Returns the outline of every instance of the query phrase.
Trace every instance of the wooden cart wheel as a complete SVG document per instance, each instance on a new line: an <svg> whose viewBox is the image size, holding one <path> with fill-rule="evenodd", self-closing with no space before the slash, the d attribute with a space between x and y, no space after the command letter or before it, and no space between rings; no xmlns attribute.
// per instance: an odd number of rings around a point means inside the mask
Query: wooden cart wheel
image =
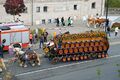
<svg viewBox="0 0 120 80"><path fill-rule="evenodd" d="M59 54L63 54L63 50L61 49L59 49L58 52Z"/></svg>
<svg viewBox="0 0 120 80"><path fill-rule="evenodd" d="M64 49L64 53L67 54L68 54L68 49Z"/></svg>
<svg viewBox="0 0 120 80"><path fill-rule="evenodd" d="M73 49L71 47L69 50L69 53L73 53Z"/></svg>

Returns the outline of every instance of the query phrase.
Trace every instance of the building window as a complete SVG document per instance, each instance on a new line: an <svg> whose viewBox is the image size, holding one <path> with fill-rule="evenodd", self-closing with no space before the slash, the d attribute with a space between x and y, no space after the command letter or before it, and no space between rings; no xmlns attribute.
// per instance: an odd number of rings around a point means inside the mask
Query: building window
<svg viewBox="0 0 120 80"><path fill-rule="evenodd" d="M74 5L74 10L77 10L77 5Z"/></svg>
<svg viewBox="0 0 120 80"><path fill-rule="evenodd" d="M92 9L95 9L96 5L96 3L94 1L91 6Z"/></svg>
<svg viewBox="0 0 120 80"><path fill-rule="evenodd" d="M46 6L44 6L43 9L44 12L47 12L48 7Z"/></svg>
<svg viewBox="0 0 120 80"><path fill-rule="evenodd" d="M40 12L40 7L36 7L36 12Z"/></svg>
<svg viewBox="0 0 120 80"><path fill-rule="evenodd" d="M45 24L46 23L45 19L42 19L42 24Z"/></svg>

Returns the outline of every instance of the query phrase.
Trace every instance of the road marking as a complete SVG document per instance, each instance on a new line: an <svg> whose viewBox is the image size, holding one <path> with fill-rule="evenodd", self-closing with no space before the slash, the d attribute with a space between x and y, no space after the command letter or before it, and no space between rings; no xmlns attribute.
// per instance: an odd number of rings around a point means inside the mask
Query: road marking
<svg viewBox="0 0 120 80"><path fill-rule="evenodd" d="M27 75L35 73L40 72L51 70L57 69L60 68L67 67L75 65L77 65L85 63L92 62L94 60L89 60L91 61L86 61L80 62L69 64L56 67L49 68L40 70L35 70L37 71L28 72L15 75L18 76ZM120 57L120 55L113 55L115 56L111 56L106 59L114 58L119 57Z"/></svg>
<svg viewBox="0 0 120 80"><path fill-rule="evenodd" d="M110 45L113 45L120 44L120 42L111 42Z"/></svg>

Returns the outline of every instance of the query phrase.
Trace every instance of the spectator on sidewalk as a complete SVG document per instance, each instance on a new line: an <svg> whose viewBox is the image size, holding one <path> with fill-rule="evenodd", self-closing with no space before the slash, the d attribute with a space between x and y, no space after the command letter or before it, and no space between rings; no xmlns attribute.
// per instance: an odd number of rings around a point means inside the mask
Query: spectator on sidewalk
<svg viewBox="0 0 120 80"><path fill-rule="evenodd" d="M40 41L39 48L42 48L44 43L44 36L43 33L40 37Z"/></svg>
<svg viewBox="0 0 120 80"><path fill-rule="evenodd" d="M68 26L71 26L71 18L69 16L68 21Z"/></svg>
<svg viewBox="0 0 120 80"><path fill-rule="evenodd" d="M31 32L29 36L30 41L31 45L33 42L33 36Z"/></svg>
<svg viewBox="0 0 120 80"><path fill-rule="evenodd" d="M47 42L48 32L46 30L44 33L44 42Z"/></svg>
<svg viewBox="0 0 120 80"><path fill-rule="evenodd" d="M0 57L3 58L4 58L4 49L3 51L4 47L4 43L6 42L6 39L3 39L1 44L0 45Z"/></svg>
<svg viewBox="0 0 120 80"><path fill-rule="evenodd" d="M117 26L115 29L115 36L119 35L118 34L119 28Z"/></svg>
<svg viewBox="0 0 120 80"><path fill-rule="evenodd" d="M65 26L64 17L62 17L61 20L62 26Z"/></svg>
<svg viewBox="0 0 120 80"><path fill-rule="evenodd" d="M57 18L56 21L57 25L55 26L59 27L59 18Z"/></svg>
<svg viewBox="0 0 120 80"><path fill-rule="evenodd" d="M107 33L109 36L110 38L110 31L111 31L109 26L108 28L107 26Z"/></svg>

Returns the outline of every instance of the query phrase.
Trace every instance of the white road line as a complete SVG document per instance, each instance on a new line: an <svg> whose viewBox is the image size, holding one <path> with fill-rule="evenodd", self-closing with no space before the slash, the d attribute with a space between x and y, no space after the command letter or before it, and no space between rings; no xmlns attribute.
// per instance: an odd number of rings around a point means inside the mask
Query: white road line
<svg viewBox="0 0 120 80"><path fill-rule="evenodd" d="M85 63L92 62L94 60L89 60L91 61L86 61L74 63L66 65L64 65L56 67L49 68L40 70L32 71L33 72L28 72L20 74L15 75L17 76L19 76L26 75L33 74L33 73L45 71L52 70L60 68L67 67L80 64ZM120 57L120 55L116 55L114 56L107 57L109 58L107 59L112 58Z"/></svg>

